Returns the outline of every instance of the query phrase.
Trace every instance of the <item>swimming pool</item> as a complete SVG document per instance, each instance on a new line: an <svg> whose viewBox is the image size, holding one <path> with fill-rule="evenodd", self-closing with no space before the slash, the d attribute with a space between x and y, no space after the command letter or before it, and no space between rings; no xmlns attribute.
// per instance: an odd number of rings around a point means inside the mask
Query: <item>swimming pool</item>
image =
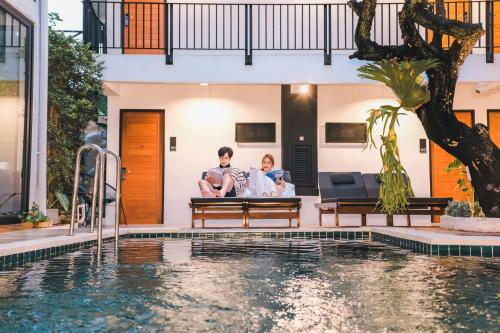
<svg viewBox="0 0 500 333"><path fill-rule="evenodd" d="M111 243L105 243L102 259L98 262L94 248L84 249L0 273L0 332L37 331L109 331L150 332L170 330L178 332L211 331L294 332L313 331L362 332L371 331L494 331L500 327L500 260L471 257L432 257L416 254L375 242L363 241L339 241L328 239L190 239L176 240L158 238L154 239L122 239L117 257Z"/></svg>

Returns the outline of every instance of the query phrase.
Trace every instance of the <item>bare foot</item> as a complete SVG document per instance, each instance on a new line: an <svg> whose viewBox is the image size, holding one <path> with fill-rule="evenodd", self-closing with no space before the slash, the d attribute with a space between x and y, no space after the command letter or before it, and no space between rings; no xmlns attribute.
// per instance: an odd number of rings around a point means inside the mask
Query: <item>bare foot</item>
<svg viewBox="0 0 500 333"><path fill-rule="evenodd" d="M202 197L207 198L214 198L215 196L212 192L207 190L203 190L202 192L201 190Z"/></svg>

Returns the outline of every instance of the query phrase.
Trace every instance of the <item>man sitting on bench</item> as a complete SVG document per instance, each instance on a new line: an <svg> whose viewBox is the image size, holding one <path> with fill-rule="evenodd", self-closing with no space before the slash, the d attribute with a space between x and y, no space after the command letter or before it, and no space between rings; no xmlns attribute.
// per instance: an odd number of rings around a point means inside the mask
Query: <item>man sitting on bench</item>
<svg viewBox="0 0 500 333"><path fill-rule="evenodd" d="M219 198L228 197L236 197L238 190L243 186L242 190L244 190L246 179L239 169L231 167L230 162L233 155L233 150L229 147L222 147L218 150L219 162L220 162L219 167L208 170L207 175L204 179L199 181L199 185L202 196L208 198L221 197Z"/></svg>

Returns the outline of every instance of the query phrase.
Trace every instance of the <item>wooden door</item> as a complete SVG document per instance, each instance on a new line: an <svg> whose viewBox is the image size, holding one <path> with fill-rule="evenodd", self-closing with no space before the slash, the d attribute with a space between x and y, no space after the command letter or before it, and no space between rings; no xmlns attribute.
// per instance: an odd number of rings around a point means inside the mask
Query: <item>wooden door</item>
<svg viewBox="0 0 500 333"><path fill-rule="evenodd" d="M129 225L138 224L162 224L163 182L163 155L164 149L163 120L163 111L122 111L121 118L121 152L123 172L122 183L122 200L125 217L121 220Z"/></svg>
<svg viewBox="0 0 500 333"><path fill-rule="evenodd" d="M164 0L124 0L123 8L124 22L123 32L124 44L124 54L164 54L164 32L165 4Z"/></svg>
<svg viewBox="0 0 500 333"><path fill-rule="evenodd" d="M431 189L432 197L451 197L456 200L466 200L465 195L461 192L459 190L455 191L457 180L459 176L458 171L447 173L445 170L448 166L455 158L442 149L436 143L431 142L430 148L431 168ZM456 111L455 114L458 120L470 126L472 125L473 119L473 111Z"/></svg>
<svg viewBox="0 0 500 333"><path fill-rule="evenodd" d="M500 110L488 110L488 119L487 119L490 136L493 141L497 146L498 147L500 147Z"/></svg>

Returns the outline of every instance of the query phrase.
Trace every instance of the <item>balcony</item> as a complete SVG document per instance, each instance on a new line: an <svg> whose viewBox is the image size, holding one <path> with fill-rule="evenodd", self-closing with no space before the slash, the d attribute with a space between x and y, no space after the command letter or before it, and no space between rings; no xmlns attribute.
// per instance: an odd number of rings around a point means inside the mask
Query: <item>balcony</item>
<svg viewBox="0 0 500 333"><path fill-rule="evenodd" d="M103 1L85 0L84 5L84 40L90 43L94 51L101 54L165 54L165 64L173 64L176 51L207 53L237 52L242 54L246 65L252 65L254 52L280 53L291 52L323 54L324 64L331 65L332 54L349 54L356 49L354 38L357 21L357 17L346 3L307 4L274 3L270 4L218 3L168 3L163 0ZM445 3L446 16L450 19L482 24L487 33L476 43L473 54L484 54L487 63L494 62L494 54L500 52L500 14L500 0L481 0L479 1L451 1ZM397 19L397 14L403 6L402 2L380 2L378 6L372 29L372 38L381 45L399 45L403 43ZM425 40L432 40L432 32L422 27L417 28ZM442 40L445 48L452 44L452 38L446 35Z"/></svg>

